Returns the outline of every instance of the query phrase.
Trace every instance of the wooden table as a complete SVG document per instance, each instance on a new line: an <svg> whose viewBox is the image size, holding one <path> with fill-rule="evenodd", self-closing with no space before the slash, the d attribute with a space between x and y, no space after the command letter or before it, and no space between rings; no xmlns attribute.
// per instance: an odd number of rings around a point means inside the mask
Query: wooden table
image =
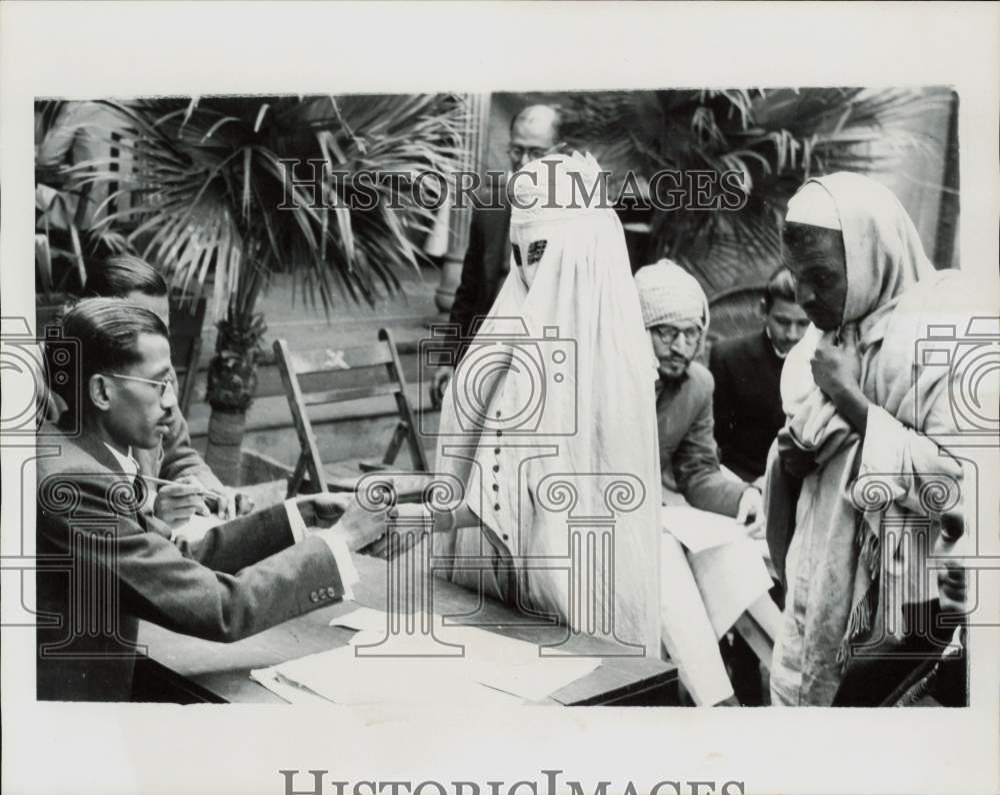
<svg viewBox="0 0 1000 795"><path fill-rule="evenodd" d="M140 622L138 642L148 655L136 665L137 698L187 703L202 702L285 703L249 677L251 669L263 668L299 657L345 645L354 633L348 629L328 626L331 619L358 607L354 602L342 602L295 618L252 637L228 645L178 634L148 622ZM676 667L655 657L626 657L606 640L582 635L572 635L560 649L582 655L605 655L599 668L551 695L548 702L572 705L676 705ZM568 635L567 627L526 623L530 620L500 603L487 600L474 622L490 624L483 629L540 645L557 643ZM387 561L355 554L360 581L354 588L356 603L381 610L386 610ZM433 611L446 616L472 614L479 605L479 595L434 576ZM468 623L468 619L455 619L455 623ZM258 505L266 504L255 496Z"/></svg>

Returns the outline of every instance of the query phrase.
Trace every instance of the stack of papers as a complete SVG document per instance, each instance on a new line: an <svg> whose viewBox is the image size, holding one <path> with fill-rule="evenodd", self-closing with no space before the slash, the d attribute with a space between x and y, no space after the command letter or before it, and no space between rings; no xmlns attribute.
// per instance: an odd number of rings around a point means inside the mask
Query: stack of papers
<svg viewBox="0 0 1000 795"><path fill-rule="evenodd" d="M686 506L673 505L661 507L661 527L672 535L687 549L694 554L711 548L751 538L745 526L739 524L731 517Z"/></svg>
<svg viewBox="0 0 1000 795"><path fill-rule="evenodd" d="M512 704L543 700L563 687L593 671L601 663L599 658L556 655L541 657L538 646L472 627L444 626L439 616L415 616L418 629L425 619L434 629L434 639L420 633L387 635L389 615L383 612L362 607L331 621L332 625L358 630L346 646L314 654L250 673L252 678L287 701L301 703L322 699L340 704L419 703L470 705Z"/></svg>

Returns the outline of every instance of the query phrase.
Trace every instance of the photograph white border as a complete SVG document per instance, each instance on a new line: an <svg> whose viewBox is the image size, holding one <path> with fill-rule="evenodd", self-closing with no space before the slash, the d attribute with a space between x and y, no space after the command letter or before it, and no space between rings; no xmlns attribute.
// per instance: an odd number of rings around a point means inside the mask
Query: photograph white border
<svg viewBox="0 0 1000 795"><path fill-rule="evenodd" d="M702 86L951 85L960 93L961 243L962 269L981 277L992 307L1000 307L996 289L1000 203L998 149L1000 57L998 4L945 3L458 4L6 2L0 6L0 298L5 316L32 306L33 101L37 97L85 98L222 93L298 93L630 89ZM663 780L742 781L747 793L997 793L999 636L996 627L975 632L970 708L964 709L856 710L533 708L484 712L261 706L81 705L34 702L34 631L5 627L2 645L3 792L15 793L170 793L285 793L279 769L328 770L326 781L476 781L504 780L503 795L517 780L544 782L543 769L557 769L592 793L597 781L610 781L609 793L622 792L631 780L640 794ZM23 531L33 539L33 489L17 494L25 451L4 445L2 535L5 554L23 533L17 499L27 514ZM1000 605L997 571L980 578L985 605ZM16 402L30 386L4 380L4 397ZM993 495L984 516L997 521Z"/></svg>

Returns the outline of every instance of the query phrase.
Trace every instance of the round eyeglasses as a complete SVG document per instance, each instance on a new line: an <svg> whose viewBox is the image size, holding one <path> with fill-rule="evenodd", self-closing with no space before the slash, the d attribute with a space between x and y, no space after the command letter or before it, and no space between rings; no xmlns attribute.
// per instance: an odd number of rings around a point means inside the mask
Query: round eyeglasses
<svg viewBox="0 0 1000 795"><path fill-rule="evenodd" d="M684 341L690 346L696 344L700 338L702 331L698 326L692 326L681 329L669 324L664 324L655 326L651 329L657 336L663 344L668 345L672 344L679 336L683 336Z"/></svg>
<svg viewBox="0 0 1000 795"><path fill-rule="evenodd" d="M161 398L165 397L168 388L176 395L176 385L173 374L165 380L156 380L113 373L107 374L101 373L105 377L134 381L150 384L158 387L159 395Z"/></svg>
<svg viewBox="0 0 1000 795"><path fill-rule="evenodd" d="M517 145L510 145L507 150L509 156L514 160L519 162L527 155L528 160L532 161L540 159L559 150L562 144L557 144L550 147L524 147Z"/></svg>

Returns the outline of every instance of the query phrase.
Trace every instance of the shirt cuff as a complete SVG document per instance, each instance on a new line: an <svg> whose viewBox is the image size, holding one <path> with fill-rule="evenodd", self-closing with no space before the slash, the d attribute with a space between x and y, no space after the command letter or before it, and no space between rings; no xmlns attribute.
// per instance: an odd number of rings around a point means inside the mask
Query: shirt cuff
<svg viewBox="0 0 1000 795"><path fill-rule="evenodd" d="M325 542L333 557L344 589L343 599L354 600L353 585L358 582L360 578L348 548L344 540L328 529L313 533ZM284 505L291 533L296 544L302 541L308 533L307 527L298 508L296 499L292 498L284 501Z"/></svg>
<svg viewBox="0 0 1000 795"><path fill-rule="evenodd" d="M284 505L289 526L295 544L299 543L306 537L306 526L298 509L296 499L292 498L284 501Z"/></svg>
<svg viewBox="0 0 1000 795"><path fill-rule="evenodd" d="M316 533L327 545L335 561L344 591L344 600L355 600L352 586L358 582L360 578L355 566L350 552L344 540L329 529Z"/></svg>

